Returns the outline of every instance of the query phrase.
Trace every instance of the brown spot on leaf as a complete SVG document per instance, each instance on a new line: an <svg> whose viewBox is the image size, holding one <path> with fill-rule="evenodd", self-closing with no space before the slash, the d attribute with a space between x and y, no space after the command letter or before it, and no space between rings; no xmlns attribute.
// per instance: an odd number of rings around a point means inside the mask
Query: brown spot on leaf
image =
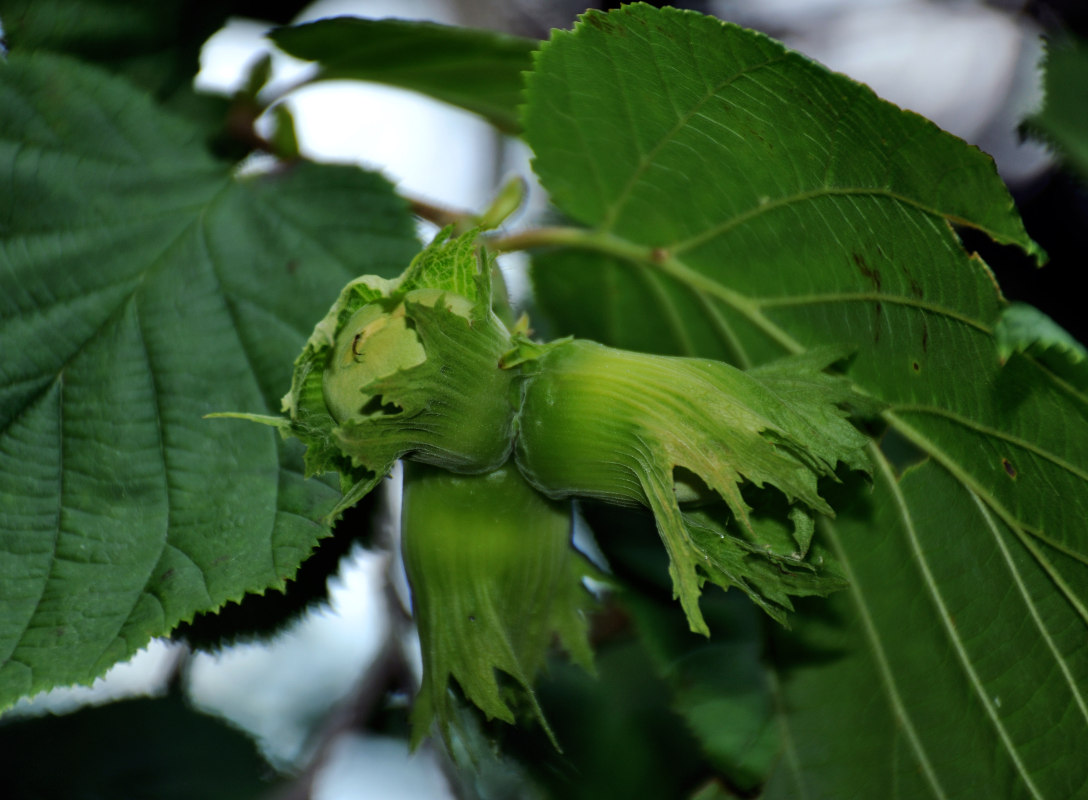
<svg viewBox="0 0 1088 800"><path fill-rule="evenodd" d="M668 259L669 255L668 250L662 247L656 247L651 250L650 257L654 263L663 263Z"/></svg>
<svg viewBox="0 0 1088 800"><path fill-rule="evenodd" d="M875 290L879 292L882 287L882 278L879 270L869 266L865 258L860 253L854 252L852 256L854 262L863 276L867 278L872 283Z"/></svg>
<svg viewBox="0 0 1088 800"><path fill-rule="evenodd" d="M1018 475L1017 471L1011 462L1006 458L1002 458L1002 465L1009 477L1015 479Z"/></svg>
<svg viewBox="0 0 1088 800"><path fill-rule="evenodd" d="M879 270L869 266L864 256L855 251L852 255L852 259L863 276L871 282L875 292L879 293L882 288L882 278ZM874 308L874 333L873 337L874 343L879 343L881 330L882 310L882 305L880 301L876 301Z"/></svg>
<svg viewBox="0 0 1088 800"><path fill-rule="evenodd" d="M912 368L914 372L919 373L921 372L921 364L916 360L912 362Z"/></svg>

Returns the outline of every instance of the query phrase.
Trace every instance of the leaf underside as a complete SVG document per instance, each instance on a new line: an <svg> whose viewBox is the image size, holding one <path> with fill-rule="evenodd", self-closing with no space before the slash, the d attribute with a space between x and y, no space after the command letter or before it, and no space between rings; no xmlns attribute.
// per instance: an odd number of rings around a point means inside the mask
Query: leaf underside
<svg viewBox="0 0 1088 800"><path fill-rule="evenodd" d="M493 32L408 20L340 17L274 30L269 37L289 55L319 63L318 79L372 81L412 90L481 115L503 132L519 133L518 107L521 103L522 73L531 68L531 53L539 44L534 40Z"/></svg>
<svg viewBox="0 0 1088 800"><path fill-rule="evenodd" d="M826 70L764 37L693 13L635 5L610 14L588 13L574 32L557 32L539 54L528 84L525 126L539 176L562 212L592 230L583 249L561 248L535 257L534 283L558 330L619 346L724 359L746 368L821 344L853 351L847 374L861 389L887 405L883 420L930 460L900 481L886 467L872 494L854 502L857 519L827 523L824 533L846 565L855 565L851 589L832 604L833 625L802 619L799 634L820 656L782 664L782 714L787 746L780 768L792 781L780 796L889 796L972 796L961 787L993 779L993 796L1064 797L1083 790L1084 775L1073 762L1088 746L1084 642L1088 618L1088 397L1028 354L1002 361L993 335L1003 301L984 262L964 252L953 226L968 226L1042 257L1025 233L989 158L921 118L878 100L868 89ZM1038 639L1040 648L997 646L998 634ZM941 646L918 645L900 629L908 623ZM859 662L882 673L862 693ZM871 731L836 720L861 720L876 707Z"/></svg>
<svg viewBox="0 0 1088 800"><path fill-rule="evenodd" d="M275 431L240 421L201 419L216 411L276 412L289 378L288 366L311 328L343 283L359 271L393 274L401 269L416 248L410 217L385 180L357 169L299 164L263 176L237 177L205 153L194 129L160 111L126 82L60 56L12 54L0 73L0 317L0 603L0 707L29 692L93 678L195 613L284 583L328 530L316 521L336 502L336 489L321 481L303 481L300 447L282 442Z"/></svg>

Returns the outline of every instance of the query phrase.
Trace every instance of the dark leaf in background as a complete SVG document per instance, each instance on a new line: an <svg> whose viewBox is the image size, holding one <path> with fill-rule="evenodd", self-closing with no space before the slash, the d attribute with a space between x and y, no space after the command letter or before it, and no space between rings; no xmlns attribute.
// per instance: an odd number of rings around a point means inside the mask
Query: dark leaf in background
<svg viewBox="0 0 1088 800"><path fill-rule="evenodd" d="M48 797L69 800L119 800L123 798L153 798L157 800L242 800L265 797L275 788L274 772L260 756L252 740L220 720L196 712L177 696L163 698L126 700L99 707L87 707L66 715L9 719L0 725L0 795L7 800L43 800Z"/></svg>
<svg viewBox="0 0 1088 800"><path fill-rule="evenodd" d="M16 53L38 49L67 54L123 75L162 101L188 88L199 68L199 54L204 43L232 16L250 17L280 24L287 22L310 3L306 2L256 2L252 0L171 0L149 3L138 0L0 0L0 13L9 47Z"/></svg>
<svg viewBox="0 0 1088 800"><path fill-rule="evenodd" d="M1045 94L1043 108L1029 119L1027 124L1030 131L1040 136L1057 150L1058 155L1079 173L1082 180L1088 181L1088 42L1063 35L1048 41L1045 61L1043 67Z"/></svg>

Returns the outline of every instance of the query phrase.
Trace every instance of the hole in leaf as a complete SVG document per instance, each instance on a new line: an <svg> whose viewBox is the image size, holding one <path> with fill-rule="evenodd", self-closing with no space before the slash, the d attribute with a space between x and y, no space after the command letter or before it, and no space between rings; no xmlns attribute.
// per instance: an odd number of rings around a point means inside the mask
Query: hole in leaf
<svg viewBox="0 0 1088 800"><path fill-rule="evenodd" d="M370 398L359 411L363 416L370 416L378 414L391 415L399 414L403 408L392 402L384 402L383 396L377 395Z"/></svg>

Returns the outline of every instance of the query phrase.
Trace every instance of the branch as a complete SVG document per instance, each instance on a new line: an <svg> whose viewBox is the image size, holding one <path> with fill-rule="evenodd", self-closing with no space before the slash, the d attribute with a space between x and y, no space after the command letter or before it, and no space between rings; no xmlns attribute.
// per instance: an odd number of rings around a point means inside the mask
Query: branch
<svg viewBox="0 0 1088 800"><path fill-rule="evenodd" d="M717 299L746 318L788 352L797 353L806 349L763 314L762 301L742 294L711 278L690 266L666 247L641 245L607 231L567 226L552 226L531 229L486 240L488 248L499 253L547 247L568 247L592 251L659 272L700 294Z"/></svg>
<svg viewBox="0 0 1088 800"><path fill-rule="evenodd" d="M407 198L413 214L442 228L452 225L458 233L463 232L474 226L479 219L478 215L462 210L441 207L420 199Z"/></svg>

